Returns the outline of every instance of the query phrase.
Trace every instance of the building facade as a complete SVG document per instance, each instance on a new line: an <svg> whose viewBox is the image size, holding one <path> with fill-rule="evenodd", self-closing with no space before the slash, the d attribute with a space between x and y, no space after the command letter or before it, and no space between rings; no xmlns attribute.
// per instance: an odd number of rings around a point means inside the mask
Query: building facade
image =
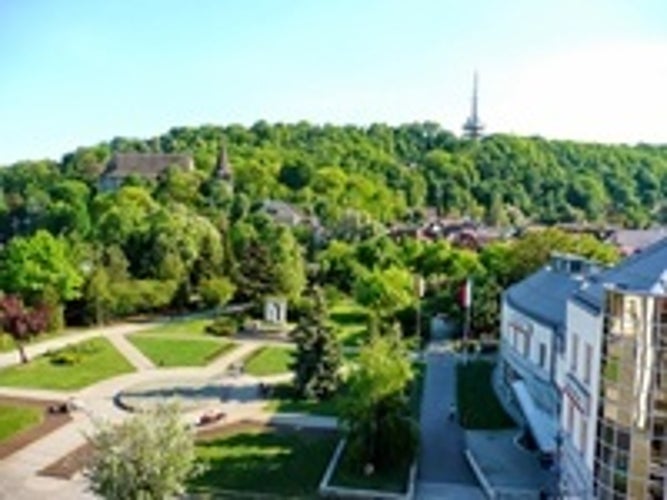
<svg viewBox="0 0 667 500"><path fill-rule="evenodd" d="M609 269L602 269L576 256L556 255L546 267L505 291L503 296L501 330L501 354L496 376L496 388L505 406L533 436L542 454L551 461L558 494L565 498L636 499L667 499L667 351L667 238Z"/></svg>

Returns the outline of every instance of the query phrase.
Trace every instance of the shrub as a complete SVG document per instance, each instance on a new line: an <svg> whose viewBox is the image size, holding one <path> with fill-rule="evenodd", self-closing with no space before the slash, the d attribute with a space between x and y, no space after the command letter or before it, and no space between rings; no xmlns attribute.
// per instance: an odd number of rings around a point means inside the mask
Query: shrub
<svg viewBox="0 0 667 500"><path fill-rule="evenodd" d="M235 291L235 286L228 278L210 278L201 282L199 286L199 293L204 304L208 307L220 307L226 304L232 297Z"/></svg>
<svg viewBox="0 0 667 500"><path fill-rule="evenodd" d="M225 337L233 336L237 333L238 327L237 321L233 318L228 316L224 316L218 318L212 323L205 328L206 333L216 336Z"/></svg>
<svg viewBox="0 0 667 500"><path fill-rule="evenodd" d="M51 363L57 365L74 365L79 364L82 360L84 353L75 346L65 346L65 347L49 352L48 356Z"/></svg>

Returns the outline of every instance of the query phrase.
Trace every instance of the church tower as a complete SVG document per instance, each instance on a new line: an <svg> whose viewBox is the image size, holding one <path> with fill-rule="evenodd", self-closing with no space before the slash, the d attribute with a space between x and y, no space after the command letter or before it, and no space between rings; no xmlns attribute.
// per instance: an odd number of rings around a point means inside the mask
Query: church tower
<svg viewBox="0 0 667 500"><path fill-rule="evenodd" d="M484 127L478 115L478 76L476 70L474 74L473 90L471 114L467 119L463 126L464 136L473 139L478 139L482 134Z"/></svg>
<svg viewBox="0 0 667 500"><path fill-rule="evenodd" d="M227 151L226 144L223 138L221 138L220 143L220 153L216 170L216 177L222 180L231 181L233 176L232 167L228 157Z"/></svg>

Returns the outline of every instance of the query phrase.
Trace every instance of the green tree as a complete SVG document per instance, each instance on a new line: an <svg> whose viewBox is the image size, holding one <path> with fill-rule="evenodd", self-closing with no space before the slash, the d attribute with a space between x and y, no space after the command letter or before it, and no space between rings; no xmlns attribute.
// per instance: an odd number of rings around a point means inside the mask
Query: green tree
<svg viewBox="0 0 667 500"><path fill-rule="evenodd" d="M17 237L11 240L2 253L2 267L0 271L0 288L9 293L19 294L28 304L34 304L44 300L47 292L54 293L61 303L78 297L83 280L82 274L75 266L68 256L68 243L64 240L53 236L48 232L40 229L33 236L25 237Z"/></svg>
<svg viewBox="0 0 667 500"><path fill-rule="evenodd" d="M297 346L297 350L292 367L295 373L295 385L297 394L306 399L327 399L335 393L340 384L340 377L341 357L340 348L334 331L327 323L328 314L323 292L318 288L314 288L310 294L313 298L312 303L292 334Z"/></svg>
<svg viewBox="0 0 667 500"><path fill-rule="evenodd" d="M411 305L416 299L413 288L414 280L413 275L408 271L399 267L391 267L384 270L378 269L361 274L354 287L354 294L357 301L361 304L373 310L383 316L388 316Z"/></svg>
<svg viewBox="0 0 667 500"><path fill-rule="evenodd" d="M383 470L412 459L416 451L418 437L416 423L411 419L407 395L410 383L414 376L405 343L391 336L376 336L359 353L358 366L350 375L347 392L342 405L342 421L353 456L360 472L369 463L377 470Z"/></svg>
<svg viewBox="0 0 667 500"><path fill-rule="evenodd" d="M211 308L224 306L233 296L236 288L232 282L228 279L223 277L217 277L215 278L208 278L200 282L198 289L201 299L206 306Z"/></svg>
<svg viewBox="0 0 667 500"><path fill-rule="evenodd" d="M200 469L196 466L195 459L194 436L192 431L188 430L182 421L179 406L172 404L162 404L149 411L137 414L118 424L104 423L100 424L90 439L94 451L91 463L85 471L93 492L109 500L161 500L184 494L186 481L198 473Z"/></svg>

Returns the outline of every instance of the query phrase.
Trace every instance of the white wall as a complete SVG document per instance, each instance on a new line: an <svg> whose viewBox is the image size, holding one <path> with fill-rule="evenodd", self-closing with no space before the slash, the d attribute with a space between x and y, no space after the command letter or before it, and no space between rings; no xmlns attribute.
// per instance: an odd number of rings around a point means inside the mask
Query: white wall
<svg viewBox="0 0 667 500"><path fill-rule="evenodd" d="M532 319L527 315L517 310L503 300L502 308L501 331L502 338L505 342L510 353L506 354L506 358L518 373L522 375L528 389L536 403L546 411L556 416L558 403L551 385L551 358L552 354L554 330ZM544 345L544 363L540 367L540 345ZM530 337L529 350L525 353L524 337ZM515 335L517 329L520 333Z"/></svg>
<svg viewBox="0 0 667 500"><path fill-rule="evenodd" d="M569 388L582 387L588 399L586 411L582 412L575 406L574 419L574 428L570 430L570 438L581 455L592 474L594 461L597 417L597 410L599 395L602 328L602 315L596 315L576 302L571 300L567 304L566 355L558 359L558 377L559 385L565 389ZM572 404L570 396L563 392L561 427L566 430L568 425L568 407ZM578 335L579 341L578 354L575 373L571 371L571 362L573 355L573 335ZM584 375L587 344L591 346L590 373L590 380L587 384ZM581 451L580 434L583 421L587 423L587 435L583 450ZM568 383L568 377L574 377L579 384Z"/></svg>

